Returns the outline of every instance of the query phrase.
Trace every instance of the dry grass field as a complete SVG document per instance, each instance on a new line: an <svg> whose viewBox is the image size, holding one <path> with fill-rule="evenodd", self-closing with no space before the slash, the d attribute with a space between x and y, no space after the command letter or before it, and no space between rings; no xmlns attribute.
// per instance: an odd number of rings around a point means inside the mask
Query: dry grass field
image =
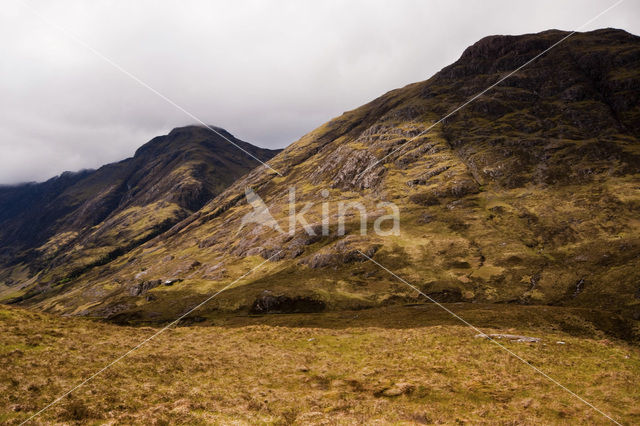
<svg viewBox="0 0 640 426"><path fill-rule="evenodd" d="M475 336L476 332L442 315L436 306L422 305L322 314L209 318L198 324L171 328L30 422L34 424L476 424L606 424L610 421L489 341ZM529 343L499 340L503 344L623 424L640 423L640 349L593 328L585 316L559 308L493 306L491 315L486 308L452 303L451 308L482 327L485 332L520 334L542 338L541 342ZM57 317L3 306L0 310L0 423L16 425L156 331L153 327L124 327L86 319Z"/></svg>

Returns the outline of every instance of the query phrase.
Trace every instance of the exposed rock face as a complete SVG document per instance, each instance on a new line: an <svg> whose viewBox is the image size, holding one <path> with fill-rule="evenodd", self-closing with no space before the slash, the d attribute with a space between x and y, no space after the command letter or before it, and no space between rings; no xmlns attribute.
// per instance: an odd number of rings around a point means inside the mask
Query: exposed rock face
<svg viewBox="0 0 640 426"><path fill-rule="evenodd" d="M329 173L334 175L330 185L333 188L337 188L348 189L353 188L362 189L375 188L381 181L385 170L380 164L375 164L378 159L367 150L354 150L347 146L340 146L332 153L328 157L321 167L310 178L319 181L320 177Z"/></svg>
<svg viewBox="0 0 640 426"><path fill-rule="evenodd" d="M144 281L133 286L130 290L130 294L133 296L138 296L145 293L149 290L158 286L162 283L162 280L158 279L156 280Z"/></svg>
<svg viewBox="0 0 640 426"><path fill-rule="evenodd" d="M368 259L362 253L371 258L381 246L377 245L370 245L366 247L359 248L349 243L348 239L343 239L327 249L302 259L300 263L308 266L314 269L330 267L336 268L346 264L361 262L366 262Z"/></svg>

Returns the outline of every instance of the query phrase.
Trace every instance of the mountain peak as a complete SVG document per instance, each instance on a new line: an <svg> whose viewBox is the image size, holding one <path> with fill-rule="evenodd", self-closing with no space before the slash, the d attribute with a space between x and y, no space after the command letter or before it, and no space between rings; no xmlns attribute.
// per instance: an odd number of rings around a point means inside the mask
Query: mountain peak
<svg viewBox="0 0 640 426"><path fill-rule="evenodd" d="M496 59L508 53L515 55L524 55L530 52L534 54L531 58L558 42L564 37L568 36L572 32L555 29L551 29L542 32L517 35L494 35L486 36L464 50L460 60L468 60L480 57L487 59ZM585 32L578 32L571 35L565 42L571 42L584 38L593 40L598 39L602 42L629 41L638 37L620 29L608 28ZM526 60L526 55L521 58Z"/></svg>
<svg viewBox="0 0 640 426"><path fill-rule="evenodd" d="M204 149L221 153L223 152L232 157L245 156L252 158L237 147L237 146L250 153L260 160L265 161L275 155L280 150L274 150L258 147L236 138L229 132L223 128L215 126L210 126L214 131L204 126L196 125L186 125L188 126L177 127L171 130L168 134L156 137L151 140L137 149L133 157L148 156L155 156L178 152L185 152L185 149Z"/></svg>
<svg viewBox="0 0 640 426"><path fill-rule="evenodd" d="M174 128L169 132L167 136L176 138L180 137L198 135L207 135L211 133L223 135L225 137L231 139L236 139L233 135L224 128L212 125L205 126L203 125L196 124L194 125L188 125Z"/></svg>

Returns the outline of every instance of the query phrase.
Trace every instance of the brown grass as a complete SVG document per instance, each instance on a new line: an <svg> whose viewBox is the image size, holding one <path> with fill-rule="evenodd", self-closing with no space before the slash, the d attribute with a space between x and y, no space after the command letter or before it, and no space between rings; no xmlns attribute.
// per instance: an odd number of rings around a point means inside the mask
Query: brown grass
<svg viewBox="0 0 640 426"><path fill-rule="evenodd" d="M605 418L487 340L474 338L475 332L461 325L433 325L417 310L406 307L387 310L344 313L342 327L278 326L276 321L330 320L322 315L274 316L262 319L272 325L241 325L237 317L235 326L197 326L172 328L37 418L34 424L369 424L376 423L421 424L487 423L512 424L608 423ZM156 330L146 327L122 327L75 318L60 318L23 310L2 308L0 312L0 423L16 425ZM533 326L495 327L490 331L526 334L543 338L541 343L500 342L621 422L632 424L640 422L640 352L637 347L607 338L575 337L543 326L535 322ZM410 328L385 328L373 325L372 317L388 317L390 325L404 317L414 318Z"/></svg>

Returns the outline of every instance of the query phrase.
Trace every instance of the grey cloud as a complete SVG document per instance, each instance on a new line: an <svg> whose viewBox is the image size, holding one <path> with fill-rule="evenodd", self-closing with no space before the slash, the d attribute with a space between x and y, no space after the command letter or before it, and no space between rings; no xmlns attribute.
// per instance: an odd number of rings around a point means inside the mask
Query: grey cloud
<svg viewBox="0 0 640 426"><path fill-rule="evenodd" d="M391 89L426 79L459 57L464 48L486 35L536 32L551 28L572 30L607 7L612 1L525 2L497 1L288 1L181 2L33 1L29 3L49 20L68 30L207 123L221 126L240 138L264 147L283 147L329 119L366 102ZM132 155L136 148L154 136L195 121L38 18L18 0L4 4L0 24L0 43L3 55L0 68L0 183L46 179L63 171L94 167ZM627 1L585 29L616 27L638 34L640 5Z"/></svg>

